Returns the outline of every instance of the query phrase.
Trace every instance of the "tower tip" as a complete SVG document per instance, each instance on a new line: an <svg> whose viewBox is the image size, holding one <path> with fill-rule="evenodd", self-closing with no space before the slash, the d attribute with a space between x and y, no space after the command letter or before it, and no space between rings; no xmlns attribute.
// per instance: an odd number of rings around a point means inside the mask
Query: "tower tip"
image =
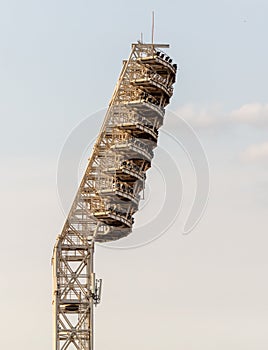
<svg viewBox="0 0 268 350"><path fill-rule="evenodd" d="M155 20L155 18L154 9L152 12L152 44L154 44L154 30L155 22L154 24Z"/></svg>

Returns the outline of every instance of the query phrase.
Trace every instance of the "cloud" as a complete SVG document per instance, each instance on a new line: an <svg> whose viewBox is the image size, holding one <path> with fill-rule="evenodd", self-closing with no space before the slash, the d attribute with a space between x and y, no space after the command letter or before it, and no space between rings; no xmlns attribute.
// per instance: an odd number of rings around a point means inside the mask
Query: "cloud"
<svg viewBox="0 0 268 350"><path fill-rule="evenodd" d="M254 103L250 104L247 104L243 105L239 108L231 112L230 115L231 120L238 123L242 123L260 125L268 125L268 104Z"/></svg>
<svg viewBox="0 0 268 350"><path fill-rule="evenodd" d="M177 109L176 114L177 116L182 118L192 126L194 130L206 131L215 136L219 134L225 135L232 144L232 148L231 152L237 156L240 161L253 163L256 162L268 164L268 141L264 134L267 132L268 124L268 103L248 103L242 105L239 107L229 111L224 111L223 107L219 105L209 105L205 107L190 104L184 105ZM232 130L234 132L228 135L228 130ZM241 146L244 145L244 149L241 153ZM239 140L237 139L235 135L239 135ZM247 128L242 127L247 126Z"/></svg>
<svg viewBox="0 0 268 350"><path fill-rule="evenodd" d="M181 117L191 125L197 128L214 129L218 127L227 126L251 125L258 127L268 127L268 104L254 103L248 103L250 104L245 104L235 109L228 112L224 111L220 105L212 105L204 107L195 106L194 104L189 104L181 106L177 109L176 114Z"/></svg>
<svg viewBox="0 0 268 350"><path fill-rule="evenodd" d="M224 118L224 115L219 105L213 105L206 107L199 107L192 104L188 104L183 106L182 106L177 109L176 114L181 117L190 124L195 127L200 128L209 128L214 127L218 125L221 125L226 122L226 118Z"/></svg>
<svg viewBox="0 0 268 350"><path fill-rule="evenodd" d="M246 161L255 161L267 159L268 161L268 142L263 142L265 143L258 144L254 144L248 147L241 155L243 160Z"/></svg>

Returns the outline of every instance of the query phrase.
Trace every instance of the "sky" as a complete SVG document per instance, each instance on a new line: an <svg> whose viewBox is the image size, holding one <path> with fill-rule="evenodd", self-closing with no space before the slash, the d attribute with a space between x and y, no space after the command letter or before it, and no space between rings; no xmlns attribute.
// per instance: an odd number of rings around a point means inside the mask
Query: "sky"
<svg viewBox="0 0 268 350"><path fill-rule="evenodd" d="M52 349L52 282L50 261L55 240L63 225L69 203L65 201L75 191L90 153L90 146L97 134L122 66L122 60L128 57L132 43L139 39L142 31L145 42L151 39L151 11L155 10L155 41L170 44L169 54L180 67L173 98L168 110L184 121L200 143L208 161L210 190L208 203L200 221L190 233L184 235L184 226L195 196L196 180L191 158L196 155L191 145L185 150L179 147L181 131L168 112L165 127L177 136L175 148L164 128L159 140L159 148L155 153L154 165L148 174L144 201L136 218L133 237L148 243L134 249L123 242L124 249L98 246L96 250L96 274L104 281L102 303L97 307L95 321L96 330L95 341L97 350L133 349L159 350L164 348L190 350L265 350L268 345L267 257L268 123L268 48L266 43L268 4L265 0L177 1L79 1L1 0L0 5L0 48L1 186L2 246L0 257L1 281L1 347L12 349ZM92 120L87 143L80 153L76 169L71 169L72 161L65 168L75 172L75 181L68 183L70 174L56 178L67 143L77 131L78 137L84 120ZM165 213L176 212L161 236L149 243L152 237L158 237L157 227L149 225L162 209ZM68 182L66 199L58 189ZM87 139L86 133L80 136Z"/></svg>

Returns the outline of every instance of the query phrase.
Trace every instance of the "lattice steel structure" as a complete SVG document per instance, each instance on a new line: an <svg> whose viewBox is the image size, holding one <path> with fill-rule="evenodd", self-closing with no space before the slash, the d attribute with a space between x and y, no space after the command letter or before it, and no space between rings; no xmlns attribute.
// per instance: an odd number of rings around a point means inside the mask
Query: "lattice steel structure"
<svg viewBox="0 0 268 350"><path fill-rule="evenodd" d="M54 317L54 350L93 350L93 306L100 301L101 280L96 280L93 265L94 243L112 241L126 236L131 232L134 221L133 216L138 209L140 194L145 185L146 171L150 168L153 157L153 149L157 146L158 131L163 123L165 108L168 104L173 93L173 86L176 77L177 65L161 50L169 45L153 44L146 44L139 42L132 45L132 49L128 60L123 61L123 67L97 140L95 144L85 173L62 231L58 237L54 248L53 260L54 291L53 295Z"/></svg>

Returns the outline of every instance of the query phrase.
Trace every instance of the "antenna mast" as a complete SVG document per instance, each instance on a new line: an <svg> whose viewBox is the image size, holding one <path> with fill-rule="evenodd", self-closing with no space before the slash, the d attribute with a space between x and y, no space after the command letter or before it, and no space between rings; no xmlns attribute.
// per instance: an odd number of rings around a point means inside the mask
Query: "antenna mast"
<svg viewBox="0 0 268 350"><path fill-rule="evenodd" d="M155 20L154 11L152 11L152 43L154 46L154 24Z"/></svg>

